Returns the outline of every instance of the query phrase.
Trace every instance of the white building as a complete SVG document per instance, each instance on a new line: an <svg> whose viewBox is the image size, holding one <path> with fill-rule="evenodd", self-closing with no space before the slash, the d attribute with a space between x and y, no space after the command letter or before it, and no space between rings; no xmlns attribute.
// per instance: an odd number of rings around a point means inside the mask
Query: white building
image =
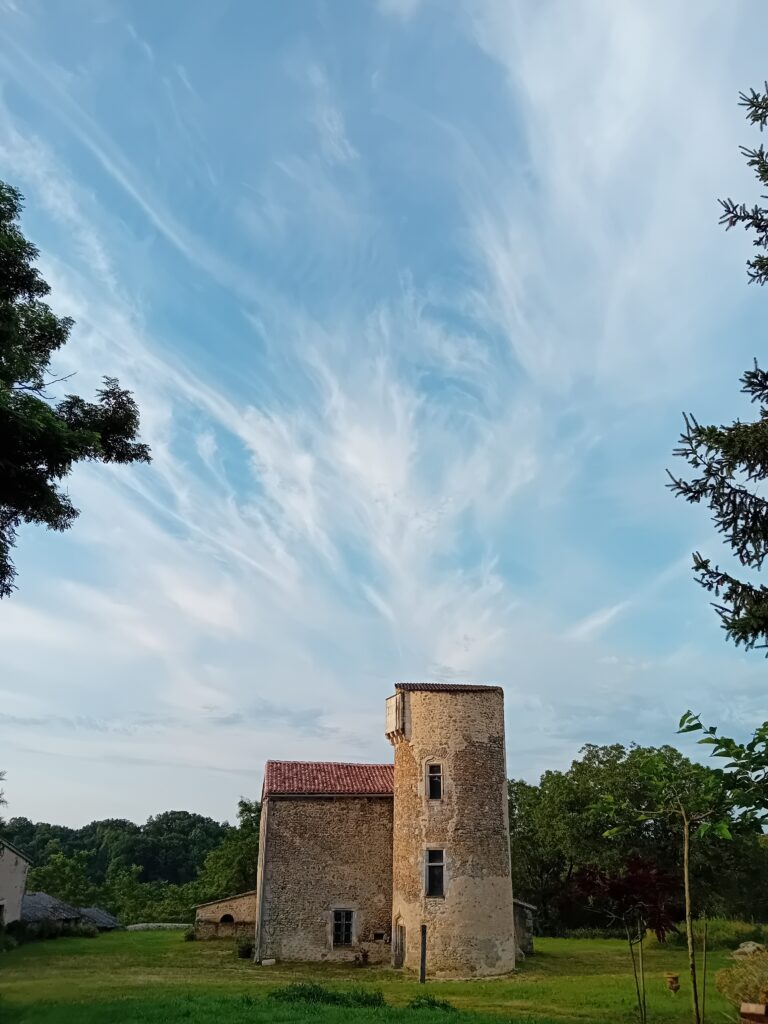
<svg viewBox="0 0 768 1024"><path fill-rule="evenodd" d="M29 858L6 840L0 838L0 927L20 919L22 902L26 885L27 874L30 863Z"/></svg>

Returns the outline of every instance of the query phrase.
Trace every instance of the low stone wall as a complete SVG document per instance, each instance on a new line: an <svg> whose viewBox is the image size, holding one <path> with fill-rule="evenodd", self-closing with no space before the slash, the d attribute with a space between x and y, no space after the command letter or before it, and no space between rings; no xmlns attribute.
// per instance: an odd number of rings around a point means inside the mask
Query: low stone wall
<svg viewBox="0 0 768 1024"><path fill-rule="evenodd" d="M127 931L133 931L166 930L184 930L190 927L190 923L138 923L125 926Z"/></svg>

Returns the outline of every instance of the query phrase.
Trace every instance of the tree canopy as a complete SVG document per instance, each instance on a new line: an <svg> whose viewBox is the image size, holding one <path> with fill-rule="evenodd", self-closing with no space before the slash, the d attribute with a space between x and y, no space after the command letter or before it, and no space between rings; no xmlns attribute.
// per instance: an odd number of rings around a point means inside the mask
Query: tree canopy
<svg viewBox="0 0 768 1024"><path fill-rule="evenodd" d="M61 484L77 462L133 463L150 461L149 447L139 441L139 410L130 392L121 388L116 378L105 376L94 403L72 394L55 403L47 390L59 382L50 370L51 358L67 342L74 323L70 317L58 317L43 299L51 290L34 264L40 252L22 233L19 224L23 198L18 190L0 180L0 439L0 599L13 591L16 571L11 555L21 523L37 523L59 531L69 528L79 513Z"/></svg>

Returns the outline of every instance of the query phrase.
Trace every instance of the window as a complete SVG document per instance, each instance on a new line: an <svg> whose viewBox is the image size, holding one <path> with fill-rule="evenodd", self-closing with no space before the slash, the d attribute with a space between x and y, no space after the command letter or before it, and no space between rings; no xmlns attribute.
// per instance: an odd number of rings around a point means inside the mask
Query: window
<svg viewBox="0 0 768 1024"><path fill-rule="evenodd" d="M385 932L374 932L373 939L377 942L383 942L385 938Z"/></svg>
<svg viewBox="0 0 768 1024"><path fill-rule="evenodd" d="M341 909L333 911L333 947L352 945L353 910Z"/></svg>
<svg viewBox="0 0 768 1024"><path fill-rule="evenodd" d="M431 800L442 800L442 764L428 764L427 787L428 798Z"/></svg>
<svg viewBox="0 0 768 1024"><path fill-rule="evenodd" d="M426 895L429 897L442 897L444 894L444 879L445 859L444 850L440 849L431 849L427 851L426 870Z"/></svg>

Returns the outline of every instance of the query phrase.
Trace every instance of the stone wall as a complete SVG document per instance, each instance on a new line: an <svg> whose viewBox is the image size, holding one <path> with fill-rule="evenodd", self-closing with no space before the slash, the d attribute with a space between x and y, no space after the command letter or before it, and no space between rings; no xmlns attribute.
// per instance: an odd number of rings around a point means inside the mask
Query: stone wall
<svg viewBox="0 0 768 1024"><path fill-rule="evenodd" d="M514 900L514 909L515 936L517 951L525 957L534 954L534 926L533 913L535 908L526 903Z"/></svg>
<svg viewBox="0 0 768 1024"><path fill-rule="evenodd" d="M21 915L21 906L26 884L26 879L29 865L25 859L19 856L13 848L5 845L0 839L0 919L6 924L18 920Z"/></svg>
<svg viewBox="0 0 768 1024"><path fill-rule="evenodd" d="M268 796L262 810L262 836L259 857L259 918L257 924L257 958L285 960L350 960L365 949L372 963L389 961L392 899L392 798L360 796L298 797ZM333 948L333 909L348 909L354 911L352 946Z"/></svg>
<svg viewBox="0 0 768 1024"><path fill-rule="evenodd" d="M418 970L421 924L427 924L427 976L459 977L501 974L514 969L515 953L504 738L503 694L498 688L472 691L406 691L403 732L395 737L395 797L394 801L393 922L405 931L404 967ZM425 860L428 848L445 849L445 890L443 898L426 897ZM428 800L426 784L427 765L436 762L443 766L443 799Z"/></svg>
<svg viewBox="0 0 768 1024"><path fill-rule="evenodd" d="M196 907L195 930L199 938L220 938L236 936L254 936L257 907L257 893L253 891ZM233 920L221 920L229 917Z"/></svg>

